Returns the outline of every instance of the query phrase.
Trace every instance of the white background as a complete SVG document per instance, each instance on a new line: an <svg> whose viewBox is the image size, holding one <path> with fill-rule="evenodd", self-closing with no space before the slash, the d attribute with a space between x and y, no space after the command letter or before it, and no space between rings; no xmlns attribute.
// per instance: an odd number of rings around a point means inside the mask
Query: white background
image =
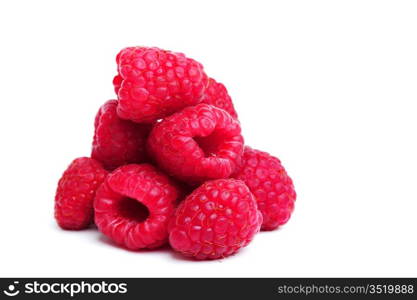
<svg viewBox="0 0 417 300"><path fill-rule="evenodd" d="M0 5L0 87L1 91L0 122L1 137L0 158L0 276L310 276L417 276L417 188L417 17L417 3L413 1L137 1L2 1ZM115 56L121 48L134 45L156 46L185 53L203 63L208 74L227 85L239 113L247 144L279 156L294 180L298 194L295 213L289 223L278 231L259 234L251 244L237 255L220 261L198 262L185 260L167 249L144 252L130 252L113 246L97 231L68 232L58 229L53 218L53 201L57 180L72 159L89 154L93 131L93 119L98 108L105 100L115 97L111 83L115 70Z"/></svg>

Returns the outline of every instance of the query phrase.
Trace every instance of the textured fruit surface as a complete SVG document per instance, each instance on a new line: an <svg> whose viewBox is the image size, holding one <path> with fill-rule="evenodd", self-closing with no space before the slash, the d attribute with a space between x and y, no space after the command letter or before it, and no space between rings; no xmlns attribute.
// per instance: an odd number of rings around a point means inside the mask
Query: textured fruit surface
<svg viewBox="0 0 417 300"><path fill-rule="evenodd" d="M243 167L232 177L244 181L255 196L259 209L263 216L262 230L272 230L286 223L289 219L293 211L296 198L296 193L291 179L282 165L279 159L266 153L246 146L243 157Z"/></svg>
<svg viewBox="0 0 417 300"><path fill-rule="evenodd" d="M118 244L128 249L135 250L146 248L155 248L162 245L167 241L168 233L167 229L169 218L172 216L178 195L178 191L170 179L148 163L139 165L132 164L120 167L110 174L98 190L94 201L95 223L100 231Z"/></svg>
<svg viewBox="0 0 417 300"><path fill-rule="evenodd" d="M225 110L234 118L237 119L238 117L233 104L231 97L230 97L226 88L223 84L216 81L210 77L208 85L204 93L202 103L209 104Z"/></svg>
<svg viewBox="0 0 417 300"><path fill-rule="evenodd" d="M155 125L148 139L148 151L156 160L160 167L178 179L191 183L203 182L212 179L227 178L238 168L243 152L243 141L239 122L230 116L226 111L207 104L201 104L192 107L188 107L177 113L166 118L161 122Z"/></svg>
<svg viewBox="0 0 417 300"><path fill-rule="evenodd" d="M226 257L238 251L239 249L248 245L260 228L262 221L262 215L257 209L257 205L253 195L242 181L231 179L220 179L206 182L190 194L178 207L169 225L169 237L170 245L176 250L187 256L193 257L197 259L214 259Z"/></svg>
<svg viewBox="0 0 417 300"><path fill-rule="evenodd" d="M146 153L146 139L150 130L150 126L139 124L126 120L120 119L117 115L116 111L118 103L116 100L108 100L99 110L95 119L95 129L91 157L101 162L106 169L112 170L124 164L145 162Z"/></svg>
<svg viewBox="0 0 417 300"><path fill-rule="evenodd" d="M107 173L102 167L99 162L87 157L82 157L74 160L63 174L59 181L55 197L55 218L59 226L65 229L74 230L78 230L86 228L93 222L93 201L97 189L106 177Z"/></svg>
<svg viewBox="0 0 417 300"><path fill-rule="evenodd" d="M208 78L203 69L203 66L195 60L188 58L183 54L164 50L158 48L140 47L129 47L120 51L116 59L119 75L113 81L120 103L118 107L118 113L121 118L130 120L141 123L151 123L161 118L171 114L187 106L198 104L202 99L203 94L208 82Z"/></svg>

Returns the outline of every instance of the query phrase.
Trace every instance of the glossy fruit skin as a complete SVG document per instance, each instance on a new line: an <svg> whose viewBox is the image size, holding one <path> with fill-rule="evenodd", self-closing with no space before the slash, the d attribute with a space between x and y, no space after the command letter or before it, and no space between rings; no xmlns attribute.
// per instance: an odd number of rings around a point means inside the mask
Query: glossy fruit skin
<svg viewBox="0 0 417 300"><path fill-rule="evenodd" d="M118 100L109 100L101 106L96 116L94 125L95 129L94 134L91 157L101 162L106 169L111 171L122 165L133 163L140 163L147 161L146 152L146 140L151 128L150 125L139 124L126 120L120 119L116 113L118 104Z"/></svg>
<svg viewBox="0 0 417 300"><path fill-rule="evenodd" d="M118 107L118 114L121 118L140 123L152 123L181 109L188 106L197 104L201 102L203 94L208 83L208 78L204 71L203 66L198 62L192 59L188 58L183 54L152 47L129 47L120 51L116 59L118 67L118 74L113 81L120 103Z"/></svg>
<svg viewBox="0 0 417 300"><path fill-rule="evenodd" d="M95 221L98 228L102 233L121 246L131 250L137 250L147 248L151 249L159 247L167 242L168 234L167 228L168 222L174 211L175 206L179 193L177 188L169 178L154 167L148 164L142 164L140 165L132 164L120 167L111 173L106 179L97 192L94 203Z"/></svg>
<svg viewBox="0 0 417 300"><path fill-rule="evenodd" d="M222 109L206 104L200 104L192 107L188 107L156 124L152 130L148 139L148 151L162 169L178 179L191 184L198 183L213 179L226 178L236 171L240 163L243 152L243 139L239 122Z"/></svg>
<svg viewBox="0 0 417 300"><path fill-rule="evenodd" d="M296 194L292 180L288 175L285 169L282 165L279 159L265 152L253 149L246 145L243 157L243 164L241 168L233 177L240 180L244 181L254 195L257 201L258 207L263 216L262 230L273 230L287 223L293 211L296 198Z"/></svg>
<svg viewBox="0 0 417 300"><path fill-rule="evenodd" d="M169 240L172 248L186 256L201 260L208 259L217 259L229 256L235 253L241 248L246 246L250 243L257 232L259 232L262 222L262 216L257 207L256 201L246 185L242 181L231 179L221 179L206 182L191 193L178 207L173 218L170 223L169 230Z"/></svg>
<svg viewBox="0 0 417 300"><path fill-rule="evenodd" d="M69 230L80 230L89 227L93 220L93 203L96 191L107 175L108 171L104 170L100 163L88 157L81 157L74 160L65 171L59 181L55 197L55 207L54 212L56 221L61 228Z"/></svg>

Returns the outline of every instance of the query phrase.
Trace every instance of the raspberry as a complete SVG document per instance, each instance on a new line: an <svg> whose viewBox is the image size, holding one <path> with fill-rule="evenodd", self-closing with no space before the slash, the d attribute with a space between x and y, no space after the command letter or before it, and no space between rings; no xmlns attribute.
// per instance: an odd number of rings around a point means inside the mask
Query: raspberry
<svg viewBox="0 0 417 300"><path fill-rule="evenodd" d="M148 139L148 152L153 155L160 167L179 179L189 183L197 183L212 179L227 178L238 168L243 152L243 141L239 122L231 117L226 111L207 104L201 104L192 107L188 107L177 113L166 118L161 122L155 125Z"/></svg>
<svg viewBox="0 0 417 300"><path fill-rule="evenodd" d="M118 95L120 103L118 107L118 114L121 118L130 120L141 123L151 123L161 118L171 114L187 106L198 104L202 99L203 94L208 81L208 76L204 73L203 66L195 60L188 58L183 54L164 50L158 48L140 47L129 47L120 51L116 58L119 74L121 78L117 77L114 79L115 90L118 90Z"/></svg>
<svg viewBox="0 0 417 300"><path fill-rule="evenodd" d="M233 104L231 97L230 97L226 88L222 83L218 83L213 79L209 77L209 82L204 94L203 97L202 103L204 103L212 105L225 110L234 118L237 119L238 117Z"/></svg>
<svg viewBox="0 0 417 300"><path fill-rule="evenodd" d="M93 201L97 189L106 177L107 173L98 162L90 158L82 157L74 160L63 174L59 181L55 197L55 217L58 225L64 229L74 230L78 230L86 228L93 222Z"/></svg>
<svg viewBox="0 0 417 300"><path fill-rule="evenodd" d="M152 166L148 164L137 165L132 164L120 167L110 174L98 190L96 194L94 205L95 213L95 221L99 230L118 244L123 246L128 249L135 250L143 248L155 248L164 244L167 240L168 235L167 228L168 221L174 210L174 204L178 196L178 190L167 177Z"/></svg>
<svg viewBox="0 0 417 300"><path fill-rule="evenodd" d="M268 153L252 149L246 146L243 157L243 166L233 177L244 181L255 196L256 198L259 210L262 212L263 218L262 230L272 230L286 223L289 219L294 208L294 203L296 199L296 193L291 179L287 174L279 159L268 154Z"/></svg>
<svg viewBox="0 0 417 300"><path fill-rule="evenodd" d="M120 75L116 75L113 80L114 92L115 90L116 95L117 95L120 88L121 84L123 80L123 79Z"/></svg>
<svg viewBox="0 0 417 300"><path fill-rule="evenodd" d="M116 110L118 105L116 100L108 100L99 110L95 119L95 132L93 142L91 157L101 162L106 169L112 170L122 165L132 163L139 163L145 161L145 145L147 136L150 130L150 126L135 123L130 121L120 119L117 115Z"/></svg>
<svg viewBox="0 0 417 300"><path fill-rule="evenodd" d="M183 254L198 259L213 259L222 258L233 254L243 247L247 246L254 236L260 229L262 221L262 215L257 209L257 205L253 195L242 181L231 179L221 179L206 182L191 193L179 206L169 225L169 240L172 247Z"/></svg>

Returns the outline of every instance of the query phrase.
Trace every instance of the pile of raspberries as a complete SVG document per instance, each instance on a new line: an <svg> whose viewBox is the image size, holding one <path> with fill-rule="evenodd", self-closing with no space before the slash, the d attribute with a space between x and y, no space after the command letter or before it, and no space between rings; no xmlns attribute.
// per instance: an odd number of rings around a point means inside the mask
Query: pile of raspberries
<svg viewBox="0 0 417 300"><path fill-rule="evenodd" d="M118 99L108 101L101 106L95 118L91 157L76 158L69 166L59 180L55 198L55 219L61 228L69 230L80 230L95 224L100 232L122 247L132 250L157 248L167 243L175 250L187 256L197 259L216 259L229 256L248 245L259 230L273 230L287 222L294 208L296 195L292 181L278 159L264 152L245 146L237 113L225 86L206 75L201 64L183 54L152 47L129 47L120 51L116 58L118 74L114 78L113 83Z"/></svg>

